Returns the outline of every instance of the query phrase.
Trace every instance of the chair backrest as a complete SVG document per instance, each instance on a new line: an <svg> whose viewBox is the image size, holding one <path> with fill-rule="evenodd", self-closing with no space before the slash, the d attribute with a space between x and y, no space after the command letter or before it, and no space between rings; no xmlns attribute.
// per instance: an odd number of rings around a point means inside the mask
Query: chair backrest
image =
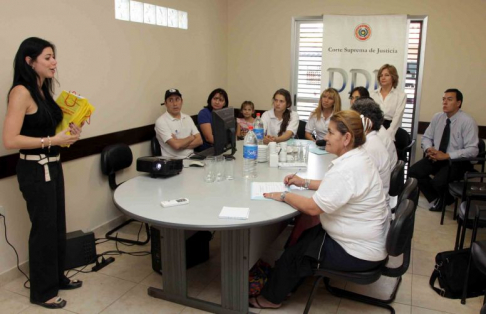
<svg viewBox="0 0 486 314"><path fill-rule="evenodd" d="M124 169L128 167L132 164L133 158L132 152L129 146L123 143L119 143L108 146L104 148L101 154L101 169L103 174L108 176L109 180L110 188L113 190L119 186L116 183L115 173L120 170Z"/></svg>
<svg viewBox="0 0 486 314"><path fill-rule="evenodd" d="M399 160L403 160L405 163L407 160L407 151L411 150L411 146L412 140L409 133L405 130L403 128L399 127L395 135L395 144L397 152L398 158Z"/></svg>
<svg viewBox="0 0 486 314"><path fill-rule="evenodd" d="M159 142L156 136L153 136L151 140L151 148L152 156L162 156L161 149Z"/></svg>
<svg viewBox="0 0 486 314"><path fill-rule="evenodd" d="M307 122L302 120L299 120L299 124L296 136L295 137L295 138L300 139L305 139L305 129Z"/></svg>
<svg viewBox="0 0 486 314"><path fill-rule="evenodd" d="M413 235L415 207L415 204L410 200L404 198L397 208L395 218L390 225L386 241L386 249L389 255L395 257L403 254L403 262L399 267L393 268L384 267L383 275L390 277L398 277L402 275L407 271L410 264L411 250L411 243Z"/></svg>
<svg viewBox="0 0 486 314"><path fill-rule="evenodd" d="M415 178L408 178L404 186L402 191L399 195L398 197L397 204L400 204L402 200L407 199L411 200L414 204L418 204L419 193L418 184L418 180Z"/></svg>
<svg viewBox="0 0 486 314"><path fill-rule="evenodd" d="M396 164L391 173L389 192L390 197L391 196L398 196L402 190L404 185L403 181L404 175L404 168L405 162L402 160L398 160Z"/></svg>

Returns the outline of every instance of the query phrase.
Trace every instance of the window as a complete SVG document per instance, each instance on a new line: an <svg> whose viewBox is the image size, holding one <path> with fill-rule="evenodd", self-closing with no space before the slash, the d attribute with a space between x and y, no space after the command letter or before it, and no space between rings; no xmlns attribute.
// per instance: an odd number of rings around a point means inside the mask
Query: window
<svg viewBox="0 0 486 314"><path fill-rule="evenodd" d="M307 121L311 112L317 107L319 98L321 91L321 69L322 55L323 25L322 16L314 17L295 18L293 34L292 69L292 92L297 111L301 120ZM418 120L419 102L421 75L421 59L424 49L424 30L426 23L426 18L422 17L414 18L409 16L409 35L407 63L407 72L405 80L405 92L407 95L407 102L401 125L406 131L410 133L412 138L416 138ZM410 155L407 162L410 163ZM414 156L414 151L412 151L412 156Z"/></svg>

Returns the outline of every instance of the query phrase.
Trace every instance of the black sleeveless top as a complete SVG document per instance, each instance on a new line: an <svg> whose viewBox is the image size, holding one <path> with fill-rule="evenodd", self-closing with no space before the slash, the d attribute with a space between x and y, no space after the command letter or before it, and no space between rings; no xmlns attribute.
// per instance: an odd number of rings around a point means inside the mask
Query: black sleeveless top
<svg viewBox="0 0 486 314"><path fill-rule="evenodd" d="M32 114L25 114L23 123L20 134L26 136L39 138L39 148L33 149L21 149L20 152L24 154L33 154L35 155L44 154L48 156L57 156L60 150L59 146L51 146L50 151L48 150L49 142L47 136L53 137L55 134L56 127L62 120L62 112L58 105L52 99L46 99L36 103L38 107L37 111ZM44 149L41 148L40 138L44 137Z"/></svg>

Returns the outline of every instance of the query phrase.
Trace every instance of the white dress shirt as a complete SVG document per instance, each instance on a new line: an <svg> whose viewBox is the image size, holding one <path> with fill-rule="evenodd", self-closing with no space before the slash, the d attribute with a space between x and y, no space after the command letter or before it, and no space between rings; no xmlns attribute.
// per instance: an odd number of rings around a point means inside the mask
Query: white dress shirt
<svg viewBox="0 0 486 314"><path fill-rule="evenodd" d="M156 136L161 147L162 156L181 159L187 157L194 152L193 149L174 150L167 142L169 140L173 138L172 133L179 139L189 137L187 136L198 134L199 132L192 119L189 115L181 113L181 118L179 119L173 117L167 112L166 112L156 120L155 126Z"/></svg>
<svg viewBox="0 0 486 314"><path fill-rule="evenodd" d="M451 122L450 127L450 138L447 151L451 159L476 157L479 151L478 148L478 126L473 118L461 110L460 110L450 118ZM447 119L447 114L443 112L435 114L431 121L422 138L422 147L425 152L430 147L434 147L438 150Z"/></svg>
<svg viewBox="0 0 486 314"><path fill-rule="evenodd" d="M328 128L330 120L331 116L332 118L332 114L326 119L325 119L323 114L321 114L321 118L318 120L316 115L314 114L313 113L307 122L306 126L305 131L312 134L314 130L316 133L316 140L323 140L325 135L328 133Z"/></svg>
<svg viewBox="0 0 486 314"><path fill-rule="evenodd" d="M377 134L379 138L380 138L388 152L390 159L390 168L392 172L398 160L398 158L395 143L394 145L394 141L390 136L390 135L387 131L382 125Z"/></svg>
<svg viewBox="0 0 486 314"><path fill-rule="evenodd" d="M391 173L390 159L386 148L378 136L377 131L372 131L366 135L366 141L363 146L370 156L378 171L383 184L383 191L386 197L386 201L390 209L390 202L388 193L390 185Z"/></svg>
<svg viewBox="0 0 486 314"><path fill-rule="evenodd" d="M261 118L264 125L265 134L271 136L277 137L283 120L279 120L275 115L274 108L263 113ZM291 111L291 114L289 122L287 126L286 131L292 131L294 137L297 133L299 122L299 117L297 112Z"/></svg>
<svg viewBox="0 0 486 314"><path fill-rule="evenodd" d="M374 100L381 108L384 113L384 120L391 120L390 126L387 130L392 138L395 139L395 134L397 130L401 125L407 99L407 97L405 93L393 88L391 90L384 100L381 94L381 86L378 90L372 91L370 95Z"/></svg>
<svg viewBox="0 0 486 314"><path fill-rule="evenodd" d="M340 244L347 253L357 258L369 261L380 261L386 258L387 254L385 246L389 222L388 218L389 212L387 208L382 181L376 168L368 154L363 148L355 148L332 161L329 169L313 197L313 199L323 212L320 216L321 225L333 239Z"/></svg>

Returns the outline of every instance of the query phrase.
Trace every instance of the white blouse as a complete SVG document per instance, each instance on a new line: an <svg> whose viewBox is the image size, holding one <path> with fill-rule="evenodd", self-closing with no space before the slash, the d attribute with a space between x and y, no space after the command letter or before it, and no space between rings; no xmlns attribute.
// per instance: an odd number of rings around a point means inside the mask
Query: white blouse
<svg viewBox="0 0 486 314"><path fill-rule="evenodd" d="M376 168L368 154L363 148L356 148L333 160L329 169L313 197L313 199L323 212L320 216L320 220L323 227L332 238L342 246L347 253L357 258L369 261L380 261L386 258L387 254L385 246L387 233L389 224L387 208L382 181Z"/></svg>
<svg viewBox="0 0 486 314"><path fill-rule="evenodd" d="M326 120L322 114L321 113L321 118L318 120L316 115L315 114L311 116L307 122L305 130L306 132L311 133L314 131L316 132L316 140L323 140L325 135L328 133L328 128L330 120L331 116L332 118L332 113Z"/></svg>
<svg viewBox="0 0 486 314"><path fill-rule="evenodd" d="M374 100L381 108L384 113L384 119L392 121L390 126L387 130L392 138L395 139L395 134L397 130L401 125L404 111L407 99L406 94L394 88L392 88L390 92L384 100L381 94L381 86L378 90L372 91L370 95Z"/></svg>
<svg viewBox="0 0 486 314"><path fill-rule="evenodd" d="M264 125L265 134L271 136L277 137L283 120L279 120L275 115L274 108L263 113L261 118ZM296 136L299 124L299 117L297 112L291 111L291 114L289 122L287 126L286 131L292 131L293 135Z"/></svg>

